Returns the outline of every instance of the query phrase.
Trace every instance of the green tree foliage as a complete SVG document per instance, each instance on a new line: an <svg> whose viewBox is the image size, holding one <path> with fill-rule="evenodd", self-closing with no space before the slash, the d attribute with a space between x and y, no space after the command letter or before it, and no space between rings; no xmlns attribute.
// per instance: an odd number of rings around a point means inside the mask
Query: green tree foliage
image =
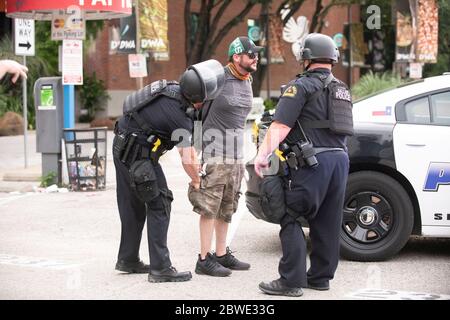
<svg viewBox="0 0 450 320"><path fill-rule="evenodd" d="M35 30L36 35L39 35L39 41L37 38L36 45L36 55L40 57L49 63L49 71L54 75L58 75L58 47L62 45L62 41L57 41L51 40L51 21L36 21L35 26L36 32ZM96 37L98 32L103 28L104 24L103 20L95 20L91 21L86 21L86 39L84 42L84 49L88 48L92 42Z"/></svg>
<svg viewBox="0 0 450 320"><path fill-rule="evenodd" d="M97 79L95 71L92 75L84 75L83 85L79 87L78 92L79 90L80 101L83 109L87 110L87 114L81 116L79 121L85 122L89 122L93 120L97 111L104 110L103 105L106 100L111 99L107 92L106 87L104 83L101 79Z"/></svg>
<svg viewBox="0 0 450 320"><path fill-rule="evenodd" d="M47 21L35 21L36 47L36 55L33 57L27 57L27 66L29 70L27 82L27 98L28 122L31 129L35 128L35 114L33 90L35 81L40 77L53 76L58 76L58 48L61 44L61 41L55 41L51 40L51 22ZM21 81L13 85L6 77L0 83L0 117L9 110L17 113L22 114L22 90ZM22 57L15 56L12 40L5 36L0 42L0 59L11 59L23 63ZM99 30L103 29L104 21L87 21L86 28L86 39L84 47L87 48L95 38Z"/></svg>
<svg viewBox="0 0 450 320"><path fill-rule="evenodd" d="M376 74L370 71L360 78L360 79L352 88L352 94L354 99L358 99L377 93L396 87L402 83L400 76L387 72L382 74L376 73Z"/></svg>
<svg viewBox="0 0 450 320"><path fill-rule="evenodd" d="M27 66L29 70L27 82L27 105L28 123L30 128L35 128L35 114L33 92L34 82L40 77L52 75L52 67L50 62L39 54L38 48L36 48L36 56L32 57L27 57ZM22 114L22 89L21 80L14 84L10 82L8 77L5 77L0 83L0 92L2 92L2 99L0 99L0 116L8 111L12 111L17 113ZM0 42L0 59L9 59L18 61L19 63L23 63L22 57L19 57L14 54L13 44L10 38L4 37Z"/></svg>

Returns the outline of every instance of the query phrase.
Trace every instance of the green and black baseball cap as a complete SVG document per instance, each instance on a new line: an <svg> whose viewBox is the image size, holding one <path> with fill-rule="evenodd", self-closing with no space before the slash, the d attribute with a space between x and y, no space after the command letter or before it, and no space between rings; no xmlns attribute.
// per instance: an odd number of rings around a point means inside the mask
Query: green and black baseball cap
<svg viewBox="0 0 450 320"><path fill-rule="evenodd" d="M258 46L256 46L252 40L247 37L243 36L239 37L238 37L232 41L229 47L228 53L228 57L230 57L234 55L234 54L255 53L259 53L262 49L263 51L264 47Z"/></svg>

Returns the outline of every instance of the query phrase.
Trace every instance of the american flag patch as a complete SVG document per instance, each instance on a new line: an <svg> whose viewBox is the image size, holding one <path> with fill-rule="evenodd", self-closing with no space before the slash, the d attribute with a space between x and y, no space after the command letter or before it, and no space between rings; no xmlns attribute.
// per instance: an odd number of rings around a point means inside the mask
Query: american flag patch
<svg viewBox="0 0 450 320"><path fill-rule="evenodd" d="M392 107L390 106L387 107L383 110L372 111L372 116L388 116L392 115Z"/></svg>

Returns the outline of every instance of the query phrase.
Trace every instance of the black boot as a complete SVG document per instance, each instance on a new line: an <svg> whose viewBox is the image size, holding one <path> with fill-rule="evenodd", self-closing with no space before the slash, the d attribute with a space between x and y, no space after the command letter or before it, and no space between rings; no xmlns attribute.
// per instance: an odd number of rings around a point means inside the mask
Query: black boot
<svg viewBox="0 0 450 320"><path fill-rule="evenodd" d="M118 260L116 264L115 269L119 271L130 273L149 273L150 269L149 265L145 264L141 261L132 262L128 262L124 260Z"/></svg>
<svg viewBox="0 0 450 320"><path fill-rule="evenodd" d="M192 277L192 275L190 271L184 272L179 272L173 267L169 267L163 270L151 270L148 277L148 281L153 283L168 282L181 282L190 280Z"/></svg>
<svg viewBox="0 0 450 320"><path fill-rule="evenodd" d="M315 290L321 291L325 291L330 289L329 282L330 281L324 281L320 283L313 283L308 281L308 288Z"/></svg>
<svg viewBox="0 0 450 320"><path fill-rule="evenodd" d="M297 287L289 287L283 284L282 283L280 279L278 279L267 283L262 281L259 285L260 290L267 294L274 295L281 295L294 297L298 297L303 295L303 292L301 288Z"/></svg>

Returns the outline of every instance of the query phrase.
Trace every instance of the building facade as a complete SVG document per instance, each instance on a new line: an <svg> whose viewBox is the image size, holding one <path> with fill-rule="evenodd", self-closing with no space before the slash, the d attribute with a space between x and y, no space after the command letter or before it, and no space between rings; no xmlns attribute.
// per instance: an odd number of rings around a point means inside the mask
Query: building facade
<svg viewBox="0 0 450 320"><path fill-rule="evenodd" d="M185 1L181 0L164 0L153 2L158 5L167 2L167 37L169 49L169 61L155 61L151 58L147 59L147 68L148 76L140 79L130 77L129 71L128 54L124 53L112 53L110 49L113 34L112 30L120 23L119 19L105 21L104 26L90 46L85 50L87 54L84 60L84 75L95 72L97 77L105 82L110 98L104 110L96 115L100 118L121 116L123 100L127 95L143 86L160 79L177 80L187 66L186 57L186 50L184 9ZM280 87L295 76L300 70L299 64L296 60L291 49L292 43L283 40L281 36L282 28L275 29L271 27L270 46L275 33L279 40L276 45L278 52L282 57L283 62L271 63L262 82L260 96L265 99L269 96L274 98L278 97ZM350 19L358 23L360 19L360 9L358 5L353 5L350 15L347 6L336 6L327 12L321 32L331 36L339 38L344 32L345 25ZM211 58L216 59L225 65L228 59L227 55L229 43L238 36L248 35L251 21L258 21L261 17L261 5L257 4L245 17L242 22L233 27L223 38ZM236 17L245 7L246 1L233 0L223 14L218 25L218 31L229 21ZM340 61L334 70L334 74L343 81L355 83L359 77L359 67L350 68L343 66ZM306 0L293 17L295 22L302 15L311 23L317 6L317 0ZM12 19L7 18L4 13L4 1L0 0L0 38L4 36L12 36ZM191 14L199 13L200 9L200 1L193 0L191 7ZM274 0L271 5L270 13L274 15L283 0ZM78 119L81 106L76 106L76 115ZM325 6L332 0L323 0L321 5ZM267 81L267 73L270 81Z"/></svg>
<svg viewBox="0 0 450 320"><path fill-rule="evenodd" d="M167 0L168 8L167 7L168 21L169 61L153 61L147 58L148 68L148 76L144 78L142 82L129 76L128 54L110 54L111 28L117 25L118 21L105 22L105 26L98 36L95 42L88 51L88 57L85 63L85 72L96 72L98 78L104 80L111 98L102 116L113 117L120 115L124 98L139 87L160 79L177 80L186 67L186 54L184 12L184 1L176 0ZM291 43L281 40L280 44L284 61L283 63L270 64L269 68L270 78L270 97L278 97L280 87L295 76L299 71L299 65L292 53ZM237 36L248 35L248 19L256 20L260 19L261 5L256 5L241 23L234 27L223 39L212 57L225 65L227 61L228 44ZM348 20L348 9L346 5L341 7L334 7L327 13L322 33L332 36L344 32L344 25ZM222 17L219 29L228 21L238 15L245 5L245 1L233 1ZM317 4L315 0L307 0L298 12L294 15L294 19L300 16L305 16L310 22ZM334 74L341 79L347 82L349 69L340 63L335 67ZM267 98L267 79L263 79L260 97ZM359 8L355 5L352 10L352 19L359 22ZM352 81L358 80L359 68L353 68ZM274 1L272 8L274 13L282 1ZM199 9L198 3L194 1L192 13Z"/></svg>

